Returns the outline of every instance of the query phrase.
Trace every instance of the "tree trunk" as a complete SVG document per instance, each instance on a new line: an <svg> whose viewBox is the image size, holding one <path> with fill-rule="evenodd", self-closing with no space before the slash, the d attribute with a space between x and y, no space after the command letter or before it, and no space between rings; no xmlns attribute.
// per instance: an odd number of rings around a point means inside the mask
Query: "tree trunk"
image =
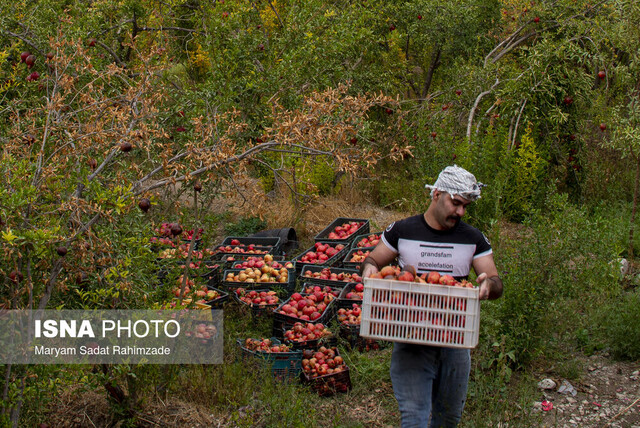
<svg viewBox="0 0 640 428"><path fill-rule="evenodd" d="M426 98L430 88L432 81L433 75L437 67L439 66L440 62L441 49L439 44L434 45L434 51L432 54L431 62L426 76L421 98Z"/></svg>
<svg viewBox="0 0 640 428"><path fill-rule="evenodd" d="M11 427L14 428L18 428L19 426L21 409L23 404L24 391L25 387L25 379L26 375L24 372L21 377L20 387L17 398L17 403L12 407L10 415Z"/></svg>
<svg viewBox="0 0 640 428"><path fill-rule="evenodd" d="M4 381L5 381L4 385L3 390L2 400L4 404L2 408L2 414L3 414L7 413L6 404L7 402L9 386L11 379L12 364L10 363L6 365Z"/></svg>
<svg viewBox="0 0 640 428"><path fill-rule="evenodd" d="M133 13L133 17L132 22L133 20L132 33L132 40L135 41L135 39L138 33L137 16L135 10ZM131 58L132 48L133 47L129 46L126 53L125 58L126 63L129 63Z"/></svg>
<svg viewBox="0 0 640 428"><path fill-rule="evenodd" d="M640 155L636 159L636 167L635 180L633 201L631 217L629 233L629 243L628 258L630 265L633 261L633 248L634 226L637 207L638 201L638 197L640 185Z"/></svg>

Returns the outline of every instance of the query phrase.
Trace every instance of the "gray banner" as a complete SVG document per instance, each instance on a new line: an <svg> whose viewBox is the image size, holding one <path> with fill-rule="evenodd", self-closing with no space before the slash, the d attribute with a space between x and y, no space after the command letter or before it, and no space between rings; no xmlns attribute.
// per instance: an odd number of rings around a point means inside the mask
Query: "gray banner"
<svg viewBox="0 0 640 428"><path fill-rule="evenodd" d="M0 364L93 364L97 363L160 364L221 364L223 360L223 310L105 310L93 311L71 310L21 311L0 311Z"/></svg>

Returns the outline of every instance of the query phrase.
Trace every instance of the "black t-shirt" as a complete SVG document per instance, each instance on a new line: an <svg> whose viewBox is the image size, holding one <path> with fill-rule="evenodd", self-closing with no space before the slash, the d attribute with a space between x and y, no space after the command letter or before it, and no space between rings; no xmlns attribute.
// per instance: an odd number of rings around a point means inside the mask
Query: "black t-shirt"
<svg viewBox="0 0 640 428"><path fill-rule="evenodd" d="M419 274L435 270L441 274L450 274L459 280L468 277L473 259L492 254L491 246L484 234L477 229L461 221L452 229L443 231L434 229L427 224L423 214L419 214L393 223L387 227L381 238L385 245L398 254L398 261L401 268L407 265L413 265Z"/></svg>

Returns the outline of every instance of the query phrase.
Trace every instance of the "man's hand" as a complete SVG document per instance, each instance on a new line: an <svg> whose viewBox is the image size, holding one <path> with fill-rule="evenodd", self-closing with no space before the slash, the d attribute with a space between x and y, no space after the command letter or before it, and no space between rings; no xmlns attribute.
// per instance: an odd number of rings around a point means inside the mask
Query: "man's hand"
<svg viewBox="0 0 640 428"><path fill-rule="evenodd" d="M502 294L503 290L503 285L495 265L492 254L490 254L485 256L474 259L473 264L474 271L478 274L476 281L480 286L479 300L485 300L489 299L491 300L499 298Z"/></svg>
<svg viewBox="0 0 640 428"><path fill-rule="evenodd" d="M379 271L377 267L374 264L368 263L364 265L364 266L362 274L362 278L366 278L370 276L371 274L376 273Z"/></svg>
<svg viewBox="0 0 640 428"><path fill-rule="evenodd" d="M397 254L387 247L381 239L378 244L365 259L360 268L362 272L361 275L364 279L374 273L378 272L380 268L387 265L395 258Z"/></svg>
<svg viewBox="0 0 640 428"><path fill-rule="evenodd" d="M482 273L476 278L476 282L480 285L479 299L482 300L487 300L489 295L489 290L487 282L487 275L486 273Z"/></svg>
<svg viewBox="0 0 640 428"><path fill-rule="evenodd" d="M498 276L493 276L489 278L487 273L482 273L476 278L476 282L480 285L479 299L482 300L495 299L499 298L502 294L502 282Z"/></svg>

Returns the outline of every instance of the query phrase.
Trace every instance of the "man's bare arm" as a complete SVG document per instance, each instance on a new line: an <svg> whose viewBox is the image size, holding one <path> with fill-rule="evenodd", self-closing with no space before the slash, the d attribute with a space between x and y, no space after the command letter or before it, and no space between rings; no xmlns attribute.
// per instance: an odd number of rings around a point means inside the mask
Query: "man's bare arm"
<svg viewBox="0 0 640 428"><path fill-rule="evenodd" d="M493 300L501 297L503 290L503 284L498 274L492 254L487 255L473 260L473 268L477 275L476 281L480 286L480 291L479 298L482 300L488 299Z"/></svg>
<svg viewBox="0 0 640 428"><path fill-rule="evenodd" d="M363 262L361 267L362 277L364 278L370 276L371 274L379 271L381 267L387 265L393 261L397 255L397 253L391 249L381 240L380 240L376 247L371 252Z"/></svg>

